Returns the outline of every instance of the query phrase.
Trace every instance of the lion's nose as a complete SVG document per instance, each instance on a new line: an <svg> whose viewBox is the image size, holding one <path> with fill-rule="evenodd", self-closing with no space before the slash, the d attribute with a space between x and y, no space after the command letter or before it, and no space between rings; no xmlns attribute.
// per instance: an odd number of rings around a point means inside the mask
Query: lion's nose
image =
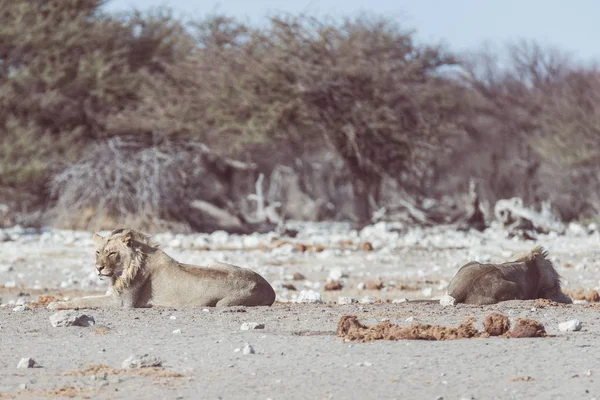
<svg viewBox="0 0 600 400"><path fill-rule="evenodd" d="M98 272L98 274L101 274L102 270L103 272L104 266L102 265L96 265L96 268Z"/></svg>

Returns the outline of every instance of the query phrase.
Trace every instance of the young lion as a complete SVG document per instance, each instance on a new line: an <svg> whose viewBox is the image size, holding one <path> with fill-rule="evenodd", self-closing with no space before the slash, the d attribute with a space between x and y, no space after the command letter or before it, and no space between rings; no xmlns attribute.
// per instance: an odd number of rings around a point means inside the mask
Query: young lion
<svg viewBox="0 0 600 400"><path fill-rule="evenodd" d="M549 253L541 246L537 246L528 253L517 258L513 261L500 264L483 264L476 262L471 262L461 267L452 280L448 288L448 294L453 297L457 303L476 304L480 305L497 303L503 301L518 299L522 300L544 298L563 303L572 303L572 299L561 292L560 277L553 267L551 261L547 259Z"/></svg>
<svg viewBox="0 0 600 400"><path fill-rule="evenodd" d="M275 300L275 292L268 282L261 276L251 270L227 264L217 263L204 267L182 264L176 261L161 250L146 236L139 232L128 229L117 229L104 238L94 233L93 239L96 244L96 267L99 276L109 277L112 283L106 295L84 297L62 302L53 302L47 306L51 309L62 309L108 307L121 307L126 308L159 306L168 307L233 306L271 306Z"/></svg>

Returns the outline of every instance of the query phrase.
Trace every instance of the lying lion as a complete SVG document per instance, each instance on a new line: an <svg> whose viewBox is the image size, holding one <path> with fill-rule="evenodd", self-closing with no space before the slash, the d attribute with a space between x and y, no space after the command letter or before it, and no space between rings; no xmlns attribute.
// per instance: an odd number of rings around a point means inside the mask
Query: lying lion
<svg viewBox="0 0 600 400"><path fill-rule="evenodd" d="M96 267L99 276L111 278L111 285L106 295L84 297L62 302L52 302L47 307L51 309L63 309L105 307L122 307L126 308L159 306L168 307L232 306L271 306L275 300L275 292L268 282L261 276L251 270L227 264L217 263L204 267L193 266L179 263L158 248L149 238L137 231L120 229L112 232L104 238L94 233L93 238L97 248L96 255Z"/></svg>
<svg viewBox="0 0 600 400"><path fill-rule="evenodd" d="M460 268L450 283L448 289L448 294L454 298L456 303L479 304L492 304L509 300L522 300L543 298L562 303L572 303L572 299L561 292L560 277L548 258L548 253L542 246L538 246L526 254L518 257L513 261L500 264L483 264L476 262L470 262Z"/></svg>

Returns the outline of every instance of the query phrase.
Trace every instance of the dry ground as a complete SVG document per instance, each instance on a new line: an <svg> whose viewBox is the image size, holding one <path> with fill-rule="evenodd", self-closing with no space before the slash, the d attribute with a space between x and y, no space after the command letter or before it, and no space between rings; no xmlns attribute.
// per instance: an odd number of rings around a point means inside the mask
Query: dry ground
<svg viewBox="0 0 600 400"><path fill-rule="evenodd" d="M531 248L536 244L486 236L439 244L431 232L429 242L387 244L373 237L374 251L365 251L357 240L351 250L285 251L270 248L229 250L165 247L165 251L181 261L201 264L203 260L218 259L250 267L262 273L276 288L281 301L291 300L299 292L283 288L293 284L298 290L311 288L323 294L325 304L302 304L279 302L269 308L185 309L85 310L97 320L94 327L53 328L47 318L53 313L43 308L15 312L10 300L36 300L39 295L70 296L102 292L106 287L87 280L93 266L93 248L88 240L64 244L31 238L0 244L0 285L0 296L5 307L0 307L0 398L39 398L62 397L82 398L251 399L359 399L363 398L398 399L534 399L600 399L600 363L596 349L600 333L600 310L595 303L545 307L533 301L513 301L485 307L460 306L443 308L435 302L423 302L335 305L338 296L427 299L440 295L458 267L476 256L502 262L509 254ZM478 338L449 341L378 341L370 343L349 343L336 336L337 323L342 315L356 315L367 326L385 320L407 326L414 322L457 326L467 317L476 317L479 330L485 317L496 310L514 321L518 318L532 318L544 324L549 337L525 339ZM556 258L557 269L565 278L566 289L588 291L598 287L600 261L597 235L580 238L548 237L541 241ZM163 369L126 371L119 368L129 355L147 353L162 359ZM342 272L342 290L332 292L322 290L332 271ZM560 332L557 324L577 317L584 325L581 332ZM27 369L15 368L22 357L31 357L42 367ZM359 282L385 282L382 289L357 290ZM243 322L265 323L264 330L240 331ZM245 343L252 344L257 354L241 354ZM306 280L293 280L293 273L302 273ZM296 241L309 241L300 234Z"/></svg>

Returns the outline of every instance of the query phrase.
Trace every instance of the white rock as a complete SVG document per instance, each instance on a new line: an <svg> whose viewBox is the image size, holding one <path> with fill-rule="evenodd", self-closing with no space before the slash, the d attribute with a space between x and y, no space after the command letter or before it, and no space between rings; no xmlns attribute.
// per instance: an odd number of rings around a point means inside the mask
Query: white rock
<svg viewBox="0 0 600 400"><path fill-rule="evenodd" d="M404 303L410 301L406 298L400 298L392 300L392 303L395 304Z"/></svg>
<svg viewBox="0 0 600 400"><path fill-rule="evenodd" d="M426 287L421 290L422 295L426 297L431 297L433 292L433 288L429 287Z"/></svg>
<svg viewBox="0 0 600 400"><path fill-rule="evenodd" d="M0 228L0 242L6 242L11 240L11 236L2 230Z"/></svg>
<svg viewBox="0 0 600 400"><path fill-rule="evenodd" d="M357 289L360 290L365 290L367 286L368 285L364 282L359 282L357 285Z"/></svg>
<svg viewBox="0 0 600 400"><path fill-rule="evenodd" d="M180 334L182 333L181 329L175 329L177 330L173 330L172 333L175 334Z"/></svg>
<svg viewBox="0 0 600 400"><path fill-rule="evenodd" d="M242 352L244 355L255 354L255 351L252 345L247 343L246 343L242 350Z"/></svg>
<svg viewBox="0 0 600 400"><path fill-rule="evenodd" d="M14 306L13 311L17 312L31 310L31 308L26 305L19 305L15 307Z"/></svg>
<svg viewBox="0 0 600 400"><path fill-rule="evenodd" d="M302 290L299 294L296 299L296 303L322 303L322 298L320 293L312 290Z"/></svg>
<svg viewBox="0 0 600 400"><path fill-rule="evenodd" d="M122 368L126 369L137 368L158 367L162 365L162 361L156 357L148 355L149 354L145 354L140 356L132 355L128 358L122 363Z"/></svg>
<svg viewBox="0 0 600 400"><path fill-rule="evenodd" d="M586 228L579 224L574 222L570 222L567 227L567 233L573 236L579 237L583 236L587 234L586 229Z"/></svg>
<svg viewBox="0 0 600 400"><path fill-rule="evenodd" d="M22 369L33 368L38 364L31 358L22 358L19 362L17 366L17 368Z"/></svg>
<svg viewBox="0 0 600 400"><path fill-rule="evenodd" d="M376 302L377 298L373 296L363 296L359 301L359 303L364 304L372 304Z"/></svg>
<svg viewBox="0 0 600 400"><path fill-rule="evenodd" d="M177 317L173 315L169 317L169 319L174 320L178 319L177 318Z"/></svg>
<svg viewBox="0 0 600 400"><path fill-rule="evenodd" d="M456 299L453 297L449 295L444 295L440 298L439 302L441 306L454 306L456 302Z"/></svg>
<svg viewBox="0 0 600 400"><path fill-rule="evenodd" d="M349 297L339 296L337 302L340 305L351 304L356 302L356 299L352 297Z"/></svg>
<svg viewBox="0 0 600 400"><path fill-rule="evenodd" d="M341 278L349 276L347 274L343 272L341 268L334 268L329 271L328 280L339 281Z"/></svg>
<svg viewBox="0 0 600 400"><path fill-rule="evenodd" d="M174 248L178 248L182 247L182 241L179 239L173 239L169 242L168 246Z"/></svg>
<svg viewBox="0 0 600 400"><path fill-rule="evenodd" d="M407 318L406 317L405 322L407 322L411 323L415 321L415 317L413 316L411 316Z"/></svg>
<svg viewBox="0 0 600 400"><path fill-rule="evenodd" d="M580 331L582 327L582 325L580 321L576 319L573 319L559 324L558 327L560 331L565 332L576 331Z"/></svg>
<svg viewBox="0 0 600 400"><path fill-rule="evenodd" d="M95 321L93 317L85 314L82 314L72 310L63 310L54 314L49 317L51 323L53 327L81 326L86 327L94 325Z"/></svg>
<svg viewBox="0 0 600 400"><path fill-rule="evenodd" d="M253 322L246 322L241 325L240 330L253 330L264 329L265 325L261 323Z"/></svg>

